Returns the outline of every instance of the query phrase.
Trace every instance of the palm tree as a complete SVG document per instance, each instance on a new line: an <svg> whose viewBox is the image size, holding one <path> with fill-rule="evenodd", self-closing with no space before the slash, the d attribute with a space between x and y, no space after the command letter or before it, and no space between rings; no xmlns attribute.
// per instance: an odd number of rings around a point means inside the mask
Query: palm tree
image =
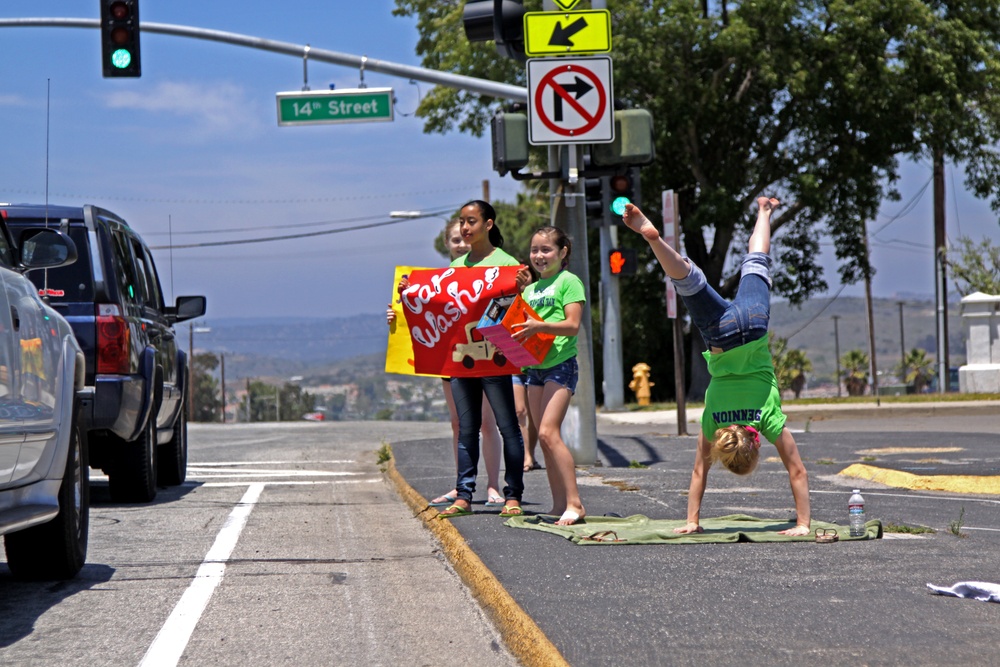
<svg viewBox="0 0 1000 667"><path fill-rule="evenodd" d="M769 341L775 373L780 391L791 390L794 394L797 400L806 384L806 372L812 372L812 364L803 351L798 349L788 349L787 339L775 336L772 332Z"/></svg>
<svg viewBox="0 0 1000 667"><path fill-rule="evenodd" d="M869 356L861 350L856 349L848 352L841 358L842 375L849 396L859 396L863 395L868 385L870 365Z"/></svg>
<svg viewBox="0 0 1000 667"><path fill-rule="evenodd" d="M935 361L927 356L925 350L913 348L906 355L901 364L900 373L903 377L905 383L912 386L915 393L922 393L934 376L934 369Z"/></svg>

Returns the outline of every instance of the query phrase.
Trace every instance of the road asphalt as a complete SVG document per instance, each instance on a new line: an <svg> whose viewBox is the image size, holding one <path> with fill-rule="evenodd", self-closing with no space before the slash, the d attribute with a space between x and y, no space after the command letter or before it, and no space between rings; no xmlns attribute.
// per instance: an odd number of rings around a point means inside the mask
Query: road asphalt
<svg viewBox="0 0 1000 667"><path fill-rule="evenodd" d="M810 475L812 519L847 525L847 501L854 487L865 493L867 518L881 520L885 531L883 539L820 544L813 542L578 546L560 536L506 526L497 509L485 508L485 479L481 471L472 516L441 520L426 500L454 487L454 464L449 439L409 437L403 424L391 442L393 458L386 470L398 493L441 543L442 549L522 665L798 665L807 660L839 664L896 665L995 665L995 639L1000 623L994 604L931 594L926 584L950 586L960 581L1000 582L1000 497L985 493L912 490L839 474L853 463L926 476L959 475L975 479L1000 476L1000 400L952 403L786 406L786 413ZM678 434L675 412L629 412L598 415L598 465L578 467L578 480L588 517L644 515L652 519L684 519L695 437ZM747 478L712 469L702 511L702 518L738 514L771 519L793 519L794 513L787 475L772 448ZM545 470L525 473L524 507L529 514L548 510L550 496ZM697 434L697 412L687 410L687 432Z"/></svg>

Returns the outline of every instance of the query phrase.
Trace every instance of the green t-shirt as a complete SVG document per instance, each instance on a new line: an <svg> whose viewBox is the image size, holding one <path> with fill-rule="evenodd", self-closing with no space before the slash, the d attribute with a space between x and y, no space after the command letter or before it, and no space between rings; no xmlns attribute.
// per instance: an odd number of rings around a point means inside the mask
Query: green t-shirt
<svg viewBox="0 0 1000 667"><path fill-rule="evenodd" d="M475 267L508 266L520 266L520 262L500 248L495 248L494 251L478 262L474 263L468 262L469 254L462 255L451 262L450 267L466 267L470 268Z"/></svg>
<svg viewBox="0 0 1000 667"><path fill-rule="evenodd" d="M754 426L767 440L774 443L784 427L786 417L781 410L780 396L768 344L768 336L721 353L713 354L708 351L703 352L711 378L705 397L705 406L701 423L703 435L711 442L717 429L733 424Z"/></svg>
<svg viewBox="0 0 1000 667"><path fill-rule="evenodd" d="M564 305L586 301L585 289L580 278L566 270L562 270L553 277L540 280L527 286L521 296L544 322L558 322L566 320ZM542 363L524 368L544 369L552 367L577 355L577 336L556 336L552 346Z"/></svg>

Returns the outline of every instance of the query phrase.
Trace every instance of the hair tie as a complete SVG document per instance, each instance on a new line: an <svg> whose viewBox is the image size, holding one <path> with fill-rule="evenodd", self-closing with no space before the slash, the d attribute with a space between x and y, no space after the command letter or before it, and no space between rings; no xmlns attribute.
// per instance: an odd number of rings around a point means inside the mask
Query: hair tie
<svg viewBox="0 0 1000 667"><path fill-rule="evenodd" d="M760 444L760 438L758 430L752 426L748 425L743 426L748 432L752 434L755 444L755 448L759 448Z"/></svg>

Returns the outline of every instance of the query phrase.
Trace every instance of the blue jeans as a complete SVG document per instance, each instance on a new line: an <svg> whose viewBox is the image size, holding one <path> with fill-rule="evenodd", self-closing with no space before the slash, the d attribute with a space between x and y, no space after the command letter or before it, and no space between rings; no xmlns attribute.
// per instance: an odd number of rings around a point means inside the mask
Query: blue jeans
<svg viewBox="0 0 1000 667"><path fill-rule="evenodd" d="M702 271L692 261L690 274L681 280L672 280L691 317L709 348L718 348L727 351L766 336L769 322L770 276L771 257L765 253L755 252L744 256L741 266L741 279L736 296L732 302L725 301L708 283Z"/></svg>
<svg viewBox="0 0 1000 667"><path fill-rule="evenodd" d="M459 420L457 497L471 503L474 492L480 451L480 431L482 423L482 399L485 394L494 413L502 439L505 472L503 493L506 500L521 500L523 488L524 445L515 407L511 377L505 376L450 378L452 394Z"/></svg>

